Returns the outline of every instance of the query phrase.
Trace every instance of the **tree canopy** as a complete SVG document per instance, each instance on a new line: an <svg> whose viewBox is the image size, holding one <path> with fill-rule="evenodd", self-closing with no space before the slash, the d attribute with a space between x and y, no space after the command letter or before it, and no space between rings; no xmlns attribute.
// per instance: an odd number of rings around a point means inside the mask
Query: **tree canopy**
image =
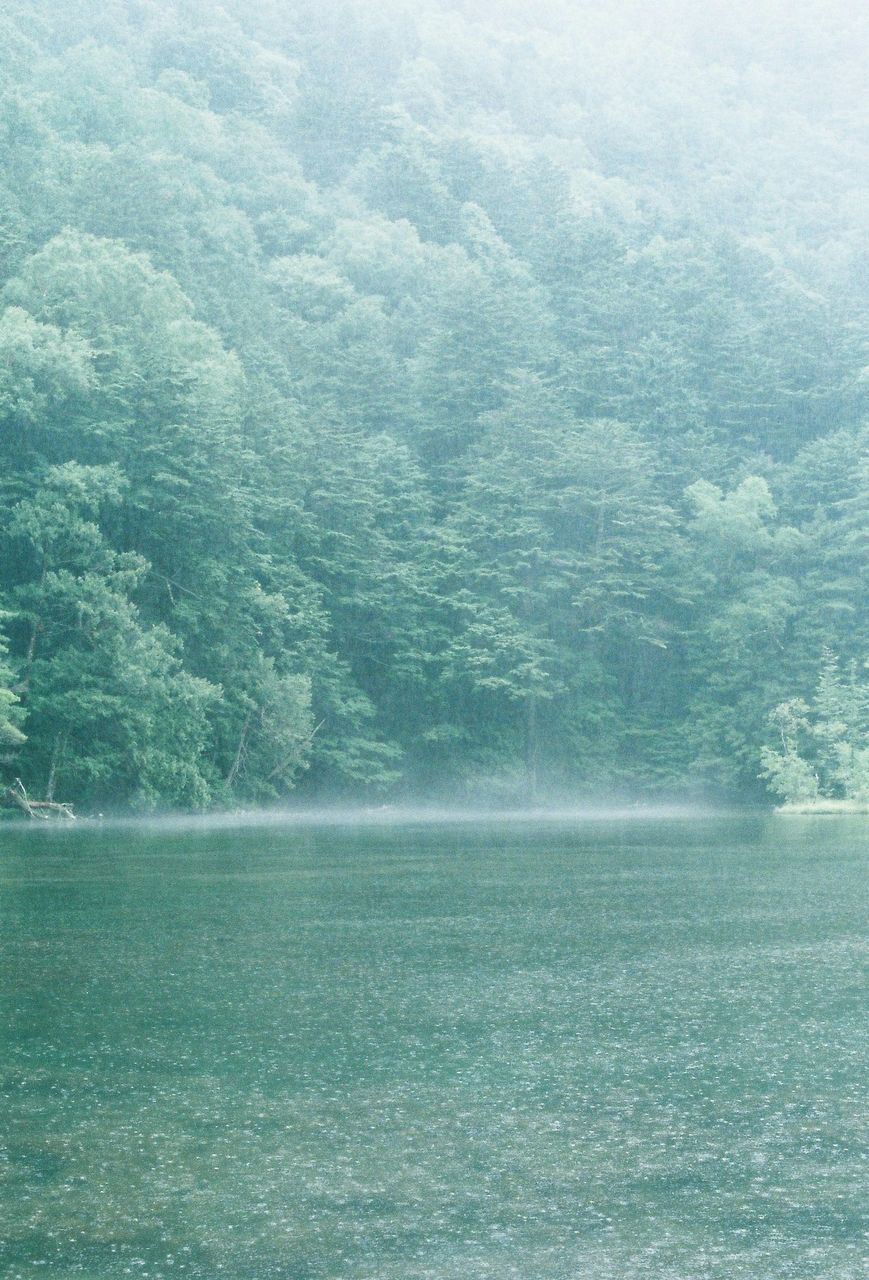
<svg viewBox="0 0 869 1280"><path fill-rule="evenodd" d="M869 481L866 415L865 137L860 126L865 15L849 1L641 5L478 3L474 0L283 0L279 2L8 0L0 25L0 769L83 807L187 807L278 802L290 793L520 797L585 793L761 795L767 781L844 793L865 787Z"/></svg>

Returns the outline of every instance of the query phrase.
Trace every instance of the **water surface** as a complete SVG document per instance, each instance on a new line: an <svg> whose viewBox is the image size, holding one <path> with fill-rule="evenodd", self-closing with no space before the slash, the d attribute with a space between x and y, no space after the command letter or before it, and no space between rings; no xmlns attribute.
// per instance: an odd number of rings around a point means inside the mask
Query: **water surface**
<svg viewBox="0 0 869 1280"><path fill-rule="evenodd" d="M865 1183L865 822L857 818L713 820L125 829L0 831L0 1050L0 1273L12 1277L291 1280L803 1280L862 1277Z"/></svg>

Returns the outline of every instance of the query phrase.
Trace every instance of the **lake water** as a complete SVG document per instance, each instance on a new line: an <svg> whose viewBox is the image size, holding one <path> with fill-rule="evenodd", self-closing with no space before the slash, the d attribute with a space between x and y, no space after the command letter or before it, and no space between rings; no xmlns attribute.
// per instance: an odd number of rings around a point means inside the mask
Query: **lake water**
<svg viewBox="0 0 869 1280"><path fill-rule="evenodd" d="M175 1276L199 1280L848 1280L863 1275L866 1188L865 1027L866 821L858 818L731 819L146 828L0 830L0 1109L0 1273L12 1280Z"/></svg>

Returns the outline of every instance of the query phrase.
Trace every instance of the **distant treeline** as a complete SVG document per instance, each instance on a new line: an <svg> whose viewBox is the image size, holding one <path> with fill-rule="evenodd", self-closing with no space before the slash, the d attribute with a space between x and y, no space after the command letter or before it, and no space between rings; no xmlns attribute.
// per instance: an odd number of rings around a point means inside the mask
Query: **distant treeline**
<svg viewBox="0 0 869 1280"><path fill-rule="evenodd" d="M864 240L860 233L862 59L843 5L819 5L814 26L764 29L747 6L686 6L656 36L644 7L552 2L525 18L521 6L396 0L113 0L7 0L0 22L0 735L4 786L20 776L31 795L94 807L188 807L275 802L294 789L328 795L406 792L520 798L545 788L565 792L762 794L766 777L815 766L795 740L820 683L839 681L853 751L865 746L869 507ZM815 727L815 751L836 794L836 751Z"/></svg>

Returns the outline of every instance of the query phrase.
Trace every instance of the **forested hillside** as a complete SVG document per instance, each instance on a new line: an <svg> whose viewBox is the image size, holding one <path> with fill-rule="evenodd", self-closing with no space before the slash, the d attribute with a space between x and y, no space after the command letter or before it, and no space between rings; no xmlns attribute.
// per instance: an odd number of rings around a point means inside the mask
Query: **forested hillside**
<svg viewBox="0 0 869 1280"><path fill-rule="evenodd" d="M869 461L867 416L865 20L857 3L476 4L473 0L106 0L8 0L0 18L0 744L5 778L84 808L225 806L316 796L761 795L795 756L811 775L827 759L832 795L869 789L866 598ZM826 696L813 746L794 738Z"/></svg>

